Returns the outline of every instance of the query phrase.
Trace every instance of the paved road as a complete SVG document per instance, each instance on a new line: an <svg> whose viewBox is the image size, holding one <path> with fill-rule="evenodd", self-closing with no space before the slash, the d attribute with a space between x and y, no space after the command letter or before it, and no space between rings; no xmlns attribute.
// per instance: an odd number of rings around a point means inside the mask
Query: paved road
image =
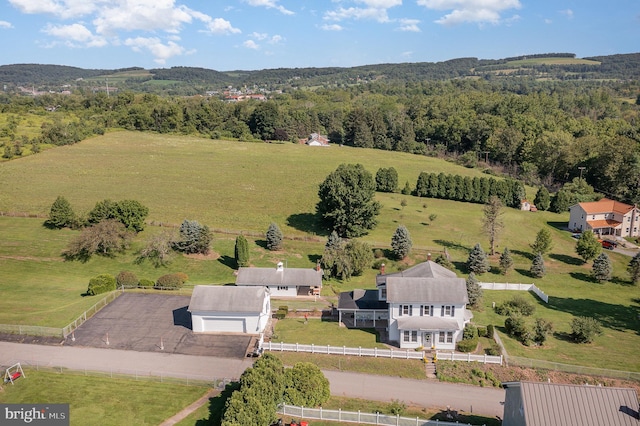
<svg viewBox="0 0 640 426"><path fill-rule="evenodd" d="M100 371L127 374L166 376L200 379L229 378L238 378L246 368L251 365L252 359L237 359L162 353L156 353L82 347L34 345L5 342L0 342L0 365L6 366L19 362L25 365L55 367L61 367L76 370ZM388 402L395 399L425 407L445 408L449 406L455 410L493 417L503 415L504 390L435 382L436 381L402 379L393 377L334 371L323 371L330 382L332 395L367 399Z"/></svg>

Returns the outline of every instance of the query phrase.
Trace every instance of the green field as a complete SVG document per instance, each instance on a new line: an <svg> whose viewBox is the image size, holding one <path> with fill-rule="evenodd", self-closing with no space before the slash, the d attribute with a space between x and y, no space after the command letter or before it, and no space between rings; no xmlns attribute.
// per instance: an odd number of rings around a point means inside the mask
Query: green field
<svg viewBox="0 0 640 426"><path fill-rule="evenodd" d="M90 278L103 272L115 275L122 270L131 270L141 278L157 279L162 274L181 271L190 275L188 285L233 283L233 252L235 236L242 231L250 241L251 263L255 266L269 266L283 260L289 267L313 267L322 253L327 233L318 225L314 213L318 186L340 163L362 163L373 175L381 167L396 167L401 188L407 180L413 187L421 171L480 176L479 170L460 167L443 160L408 154L334 146L320 149L301 145L214 141L201 138L168 136L122 131L0 164L0 210L18 216L0 217L0 267L3 272L0 282L0 323L63 327L98 300L83 296ZM589 279L590 265L582 263L575 253L575 241L565 229L569 215L504 209L505 228L498 240L498 252L507 246L514 256L515 270L505 277L494 270L479 277L481 281L534 283L552 297L548 306L536 300L536 315L553 321L556 332L544 348L525 347L508 339L505 343L511 355L623 370L640 371L638 324L639 303L637 287L630 286L625 268L630 258L614 252L609 253L614 264L614 280L600 285ZM363 238L375 247L388 248L395 228L403 223L410 231L414 246L410 262L418 262L447 248L460 276L466 276L465 262L470 249L478 242L488 251L488 238L481 233L482 205L401 195L377 193L382 206L378 227ZM100 200L136 199L150 208L148 228L137 237L128 253L111 258L94 257L85 263L63 261L60 254L78 231L48 229L41 225L52 203L59 194L67 198L78 213L86 213ZM134 264L135 254L150 234L166 229L157 225L178 225L185 219L197 220L216 231L211 256L202 258L177 256L168 267L157 269L148 264ZM603 323L606 332L590 345L576 345L567 339L571 319L576 315L593 316ZM529 246L542 226L552 231L553 249L545 258L547 276L533 280L528 273L532 259ZM360 287L373 288L376 271L372 269L346 282L328 281L322 291L330 303L338 292ZM486 292L484 309L474 313L477 324L502 326L505 320L492 312L490 304L512 296L514 292ZM286 238L281 252L265 251L262 236L271 221L279 224ZM395 271L397 263L387 260L387 272ZM499 263L497 254L490 259L494 268Z"/></svg>
<svg viewBox="0 0 640 426"><path fill-rule="evenodd" d="M25 377L20 379L13 385L4 385L4 390L0 392L0 402L6 404L70 404L70 426L122 426L157 425L174 415L206 393L210 389L205 386L188 386L176 384L118 378L117 379L26 370Z"/></svg>

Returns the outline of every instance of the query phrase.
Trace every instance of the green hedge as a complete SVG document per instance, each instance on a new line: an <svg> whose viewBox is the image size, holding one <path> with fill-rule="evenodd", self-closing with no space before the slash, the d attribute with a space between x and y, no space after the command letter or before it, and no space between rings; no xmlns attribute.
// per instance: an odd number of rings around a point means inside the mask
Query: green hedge
<svg viewBox="0 0 640 426"><path fill-rule="evenodd" d="M144 279L140 279L139 284L139 286L144 288L153 287L155 286L155 282L152 280L142 278Z"/></svg>
<svg viewBox="0 0 640 426"><path fill-rule="evenodd" d="M457 349L458 351L468 353L474 351L477 347L478 343L478 339L477 337L472 339L463 340L457 343Z"/></svg>
<svg viewBox="0 0 640 426"><path fill-rule="evenodd" d="M102 274L90 279L87 291L87 295L96 295L116 290L116 279L112 275L106 274Z"/></svg>
<svg viewBox="0 0 640 426"><path fill-rule="evenodd" d="M182 273L175 273L171 274L167 274L160 277L158 279L154 286L155 288L160 289L178 289L182 287L188 278L186 274Z"/></svg>

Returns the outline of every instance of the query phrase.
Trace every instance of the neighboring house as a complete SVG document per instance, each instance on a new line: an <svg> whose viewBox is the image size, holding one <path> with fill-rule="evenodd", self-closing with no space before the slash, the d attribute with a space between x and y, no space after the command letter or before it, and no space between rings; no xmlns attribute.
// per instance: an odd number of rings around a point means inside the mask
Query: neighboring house
<svg viewBox="0 0 640 426"><path fill-rule="evenodd" d="M537 211L537 207L525 199L521 201L521 210L526 211L531 211L535 212Z"/></svg>
<svg viewBox="0 0 640 426"><path fill-rule="evenodd" d="M626 204L603 197L600 201L579 203L570 207L569 229L573 231L580 232L591 230L598 235L612 235L622 237L631 237L640 236L640 209L636 206Z"/></svg>
<svg viewBox="0 0 640 426"><path fill-rule="evenodd" d="M199 333L215 333L224 332L262 335L271 315L270 294L266 287L209 286L205 285L196 285L193 291L188 309L192 317L192 331Z"/></svg>
<svg viewBox="0 0 640 426"><path fill-rule="evenodd" d="M639 426L639 406L637 392L633 389L582 385L524 382L509 382L503 383L506 393L502 426Z"/></svg>
<svg viewBox="0 0 640 426"><path fill-rule="evenodd" d="M310 146L329 146L329 142L330 142L327 136L320 135L317 133L313 133L305 140L301 140L306 144Z"/></svg>
<svg viewBox="0 0 640 426"><path fill-rule="evenodd" d="M285 268L280 261L275 268L240 267L238 271L236 279L236 286L264 286L268 288L272 297L291 297L311 295L319 295L322 284L323 271L318 267L316 269L308 268Z"/></svg>
<svg viewBox="0 0 640 426"><path fill-rule="evenodd" d="M341 293L338 304L339 320L347 325L355 327L386 327L389 341L396 342L402 348L433 348L443 350L454 350L457 341L462 340L464 325L470 321L472 314L465 308L468 301L465 278L457 278L455 273L432 261L429 260L413 267L397 273L385 274L383 268L376 278L377 290L357 290Z"/></svg>

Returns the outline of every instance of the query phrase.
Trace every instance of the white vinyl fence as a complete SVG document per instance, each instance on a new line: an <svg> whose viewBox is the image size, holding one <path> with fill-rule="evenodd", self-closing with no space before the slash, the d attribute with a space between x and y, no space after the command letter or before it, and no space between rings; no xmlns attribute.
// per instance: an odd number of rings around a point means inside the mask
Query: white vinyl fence
<svg viewBox="0 0 640 426"><path fill-rule="evenodd" d="M477 284L479 284L482 289L491 290L507 290L526 291L530 291L537 295L538 297L546 303L549 303L549 296L547 295L540 289L534 284L510 283L489 283L481 282Z"/></svg>
<svg viewBox="0 0 640 426"><path fill-rule="evenodd" d="M340 355L363 356L387 358L408 359L418 359L422 360L424 355L422 351L408 350L381 349L375 348L351 348L343 346L317 345L313 344L309 345L294 343L296 344L284 343L274 343L269 341L264 343L263 349L271 351L305 352L310 353Z"/></svg>
<svg viewBox="0 0 640 426"><path fill-rule="evenodd" d="M465 425L458 422L453 422L421 419L417 417L414 418L389 415L378 413L367 413L336 410L329 410L321 408L308 408L283 404L278 407L278 413L285 415L307 419L314 419L364 424L395 426L458 426Z"/></svg>
<svg viewBox="0 0 640 426"><path fill-rule="evenodd" d="M436 351L436 360L455 361L480 362L486 364L498 364L502 365L503 361L503 355L496 356L486 355L476 355L468 353L442 352Z"/></svg>

